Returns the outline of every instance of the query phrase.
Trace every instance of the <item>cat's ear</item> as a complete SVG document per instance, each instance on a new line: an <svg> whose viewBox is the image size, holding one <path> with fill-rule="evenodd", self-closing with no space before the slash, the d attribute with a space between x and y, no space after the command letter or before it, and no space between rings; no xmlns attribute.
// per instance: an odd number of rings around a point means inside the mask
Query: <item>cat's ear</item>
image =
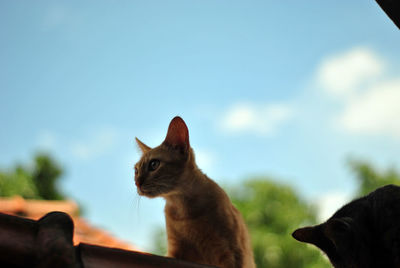
<svg viewBox="0 0 400 268"><path fill-rule="evenodd" d="M314 245L321 249L327 253L329 253L330 247L330 243L323 231L324 227L325 224L321 224L319 225L306 227L298 229L292 233L292 236L297 240L301 242L309 243Z"/></svg>
<svg viewBox="0 0 400 268"><path fill-rule="evenodd" d="M136 137L135 138L135 139L137 143L138 147L139 147L143 154L151 150L151 148L145 144Z"/></svg>
<svg viewBox="0 0 400 268"><path fill-rule="evenodd" d="M301 228L293 232L292 236L298 241L307 243L312 244L320 249L326 253L331 260L334 259L337 254L334 246L331 241L326 235L324 231L326 227L326 223L323 224L312 226Z"/></svg>
<svg viewBox="0 0 400 268"><path fill-rule="evenodd" d="M296 230L292 233L293 238L301 242L310 243L315 245L318 243L319 239L319 231L317 230L318 226L310 226L308 227L300 228Z"/></svg>
<svg viewBox="0 0 400 268"><path fill-rule="evenodd" d="M352 225L353 219L349 217L344 217L340 218L336 218L330 219L327 223L327 233L340 234L344 234L350 232L352 228Z"/></svg>
<svg viewBox="0 0 400 268"><path fill-rule="evenodd" d="M352 229L352 227L353 219L349 217L344 217L340 218L334 218L329 220L326 224L325 233L327 237L336 247L340 247L343 248L347 245L348 245L351 240L353 227Z"/></svg>
<svg viewBox="0 0 400 268"><path fill-rule="evenodd" d="M168 146L171 146L178 149L182 152L186 152L188 151L190 147L189 140L189 134L188 129L185 123L181 117L177 116L173 118L169 125L167 135L163 143L164 144Z"/></svg>

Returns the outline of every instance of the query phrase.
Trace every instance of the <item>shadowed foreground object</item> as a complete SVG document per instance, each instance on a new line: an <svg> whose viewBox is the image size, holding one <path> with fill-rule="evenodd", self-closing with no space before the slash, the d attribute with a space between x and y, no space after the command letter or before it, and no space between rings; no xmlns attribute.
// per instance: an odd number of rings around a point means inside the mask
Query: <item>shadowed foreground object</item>
<svg viewBox="0 0 400 268"><path fill-rule="evenodd" d="M140 251L137 247L117 238L105 231L92 225L83 218L79 216L79 208L75 201L69 200L36 200L24 199L18 195L13 197L6 197L0 198L0 213L4 213L9 215L22 216L34 220L38 220L48 213L54 211L58 211L66 213L72 218L74 226L73 242L75 246L80 243L95 244L100 246L117 248L127 250Z"/></svg>
<svg viewBox="0 0 400 268"><path fill-rule="evenodd" d="M191 263L175 259L136 252L92 245L82 243L77 246L73 247L73 232L74 226L70 217L66 214L62 212L51 212L37 221L10 215L0 213L0 267L38 267L42 268L53 267L65 268L70 267L100 268L104 267L142 267L146 268L159 267L193 268L210 267Z"/></svg>
<svg viewBox="0 0 400 268"><path fill-rule="evenodd" d="M376 0L376 1L384 11L399 29L400 29L400 1L398 0Z"/></svg>
<svg viewBox="0 0 400 268"><path fill-rule="evenodd" d="M363 197L355 200L342 207L330 218L325 222L315 226L310 226L298 229L293 233L293 237L298 241L312 244L318 247L327 255L334 267L339 268L400 268L400 186L388 185L378 189Z"/></svg>

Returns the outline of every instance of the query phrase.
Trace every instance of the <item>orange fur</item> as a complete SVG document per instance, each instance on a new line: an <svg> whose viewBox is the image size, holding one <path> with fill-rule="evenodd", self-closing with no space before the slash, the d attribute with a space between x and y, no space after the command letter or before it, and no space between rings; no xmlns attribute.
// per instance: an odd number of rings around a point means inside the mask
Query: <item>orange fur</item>
<svg viewBox="0 0 400 268"><path fill-rule="evenodd" d="M180 117L176 117L171 121L168 131L167 137L161 145L153 149L138 140L138 144L143 152L142 157L135 167L135 180L139 194L151 197L161 196L166 200L165 211L167 235L168 239L168 256L199 263L232 268L236 267L240 268L255 267L247 228L238 210L234 207L226 193L213 181L204 174L196 165L194 153L189 144L189 134L185 123Z"/></svg>

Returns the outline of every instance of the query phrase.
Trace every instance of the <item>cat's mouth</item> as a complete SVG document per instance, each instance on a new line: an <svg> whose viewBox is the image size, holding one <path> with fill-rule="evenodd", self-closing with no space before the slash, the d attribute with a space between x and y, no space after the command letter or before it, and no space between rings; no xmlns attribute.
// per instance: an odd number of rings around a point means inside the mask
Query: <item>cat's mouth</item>
<svg viewBox="0 0 400 268"><path fill-rule="evenodd" d="M144 196L151 198L159 196L159 193L157 191L153 191L149 189L146 189L142 187L137 187L137 191L139 195Z"/></svg>

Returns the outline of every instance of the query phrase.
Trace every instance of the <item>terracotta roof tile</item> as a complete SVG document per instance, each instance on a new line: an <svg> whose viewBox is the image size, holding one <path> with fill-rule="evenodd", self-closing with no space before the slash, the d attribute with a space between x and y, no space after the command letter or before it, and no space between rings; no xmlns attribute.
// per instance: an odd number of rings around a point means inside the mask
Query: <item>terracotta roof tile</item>
<svg viewBox="0 0 400 268"><path fill-rule="evenodd" d="M17 215L26 217L32 219L37 220L46 214L52 211L61 211L70 215L74 222L75 229L74 230L74 244L84 243L130 250L139 251L136 247L126 242L124 242L114 237L105 231L92 226L84 219L78 216L78 204L72 200L57 201L41 200L26 200L19 196L16 196L11 198L0 198L0 212L12 215Z"/></svg>

